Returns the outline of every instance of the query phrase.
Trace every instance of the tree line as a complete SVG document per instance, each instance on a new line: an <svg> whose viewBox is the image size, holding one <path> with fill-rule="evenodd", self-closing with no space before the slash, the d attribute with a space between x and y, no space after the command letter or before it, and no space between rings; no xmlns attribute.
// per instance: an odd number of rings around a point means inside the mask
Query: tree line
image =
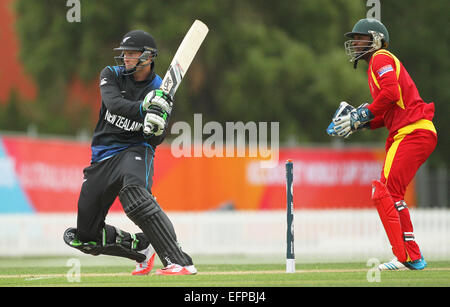
<svg viewBox="0 0 450 307"><path fill-rule="evenodd" d="M112 49L119 44L123 35L130 30L139 28L147 31L155 37L159 51L155 69L158 74L163 76L182 38L194 19L200 19L209 26L210 31L175 98L175 109L172 121L193 122L193 113L201 113L204 121L280 122L280 141L301 144L326 144L333 141L324 131L340 101L344 100L355 106L371 101L366 72L367 65L361 61L357 70L348 62L343 45L345 33L351 30L356 21L365 17L368 10L367 1L342 0L281 0L276 2L267 0L125 1L81 1L80 22L68 22L66 16L68 8L63 1L57 5L51 0L28 1L16 0L14 6L17 17L15 26L20 40L22 62L40 90L37 99L30 107L21 107L16 95L12 95L9 103L2 107L0 129L4 129L7 121L20 131L32 122L43 132L72 135L81 129L93 130L95 122L89 119L97 109L81 106L68 113L63 111L68 84L75 75L87 83L98 82L99 73L103 67L114 64ZM389 49L398 56L414 80L423 99L436 104L435 124L439 134L439 144L431 159L434 165L447 164L450 153L449 139L446 135L450 124L445 118L449 111L450 90L448 48L449 30L446 12L448 5L446 0L411 1L381 1L381 20L389 30L391 43ZM355 133L346 143L382 143L388 134L385 128L376 131Z"/></svg>

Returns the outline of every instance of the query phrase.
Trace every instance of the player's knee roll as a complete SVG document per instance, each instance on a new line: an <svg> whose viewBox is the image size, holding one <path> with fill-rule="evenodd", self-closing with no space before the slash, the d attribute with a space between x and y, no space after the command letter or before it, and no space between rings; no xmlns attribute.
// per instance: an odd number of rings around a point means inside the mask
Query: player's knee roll
<svg viewBox="0 0 450 307"><path fill-rule="evenodd" d="M139 251L144 249L148 247L149 243L147 239L143 233L133 234L124 231L116 227L109 225L105 225L103 231L102 246L115 245L113 244L121 245L125 249L135 251Z"/></svg>
<svg viewBox="0 0 450 307"><path fill-rule="evenodd" d="M122 204L124 210L127 215L135 224L140 225L146 222L152 216L161 211L161 209L157 203L155 199L144 187L136 185L130 185L123 188L122 189L119 194L119 198Z"/></svg>

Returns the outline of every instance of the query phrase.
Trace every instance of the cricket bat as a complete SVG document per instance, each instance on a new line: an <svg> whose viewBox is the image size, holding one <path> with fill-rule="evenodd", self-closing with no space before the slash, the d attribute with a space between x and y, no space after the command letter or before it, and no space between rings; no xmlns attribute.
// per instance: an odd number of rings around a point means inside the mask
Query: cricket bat
<svg viewBox="0 0 450 307"><path fill-rule="evenodd" d="M209 30L205 24L199 20L195 20L194 22L183 39L175 54L169 67L162 81L160 89L172 96L173 98L182 80L194 58L206 36ZM150 134L153 128L148 126L144 128L144 134Z"/></svg>

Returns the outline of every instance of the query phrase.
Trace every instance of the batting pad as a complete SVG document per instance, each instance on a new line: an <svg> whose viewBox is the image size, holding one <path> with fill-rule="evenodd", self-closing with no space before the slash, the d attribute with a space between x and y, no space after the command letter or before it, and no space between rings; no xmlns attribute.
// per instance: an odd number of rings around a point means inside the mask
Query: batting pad
<svg viewBox="0 0 450 307"><path fill-rule="evenodd" d="M398 261L402 262L406 262L408 257L405 246L399 215L391 196L385 185L379 181L372 181L372 199L377 210L391 245L393 253L397 258Z"/></svg>
<svg viewBox="0 0 450 307"><path fill-rule="evenodd" d="M127 215L143 232L154 248L162 262L166 266L170 264L178 264L182 266L188 266L193 264L191 257L182 251L177 241L175 231L171 222L165 213L161 209L154 198L144 187L135 185L129 185L122 189L119 194L119 198Z"/></svg>

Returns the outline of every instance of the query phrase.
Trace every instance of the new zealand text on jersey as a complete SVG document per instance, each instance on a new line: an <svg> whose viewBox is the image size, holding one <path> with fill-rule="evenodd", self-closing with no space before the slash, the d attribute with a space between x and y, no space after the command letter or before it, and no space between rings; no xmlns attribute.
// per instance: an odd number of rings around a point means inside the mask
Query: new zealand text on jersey
<svg viewBox="0 0 450 307"><path fill-rule="evenodd" d="M142 127L142 123L136 122L137 121L132 121L129 119L125 117L118 115L110 113L107 109L104 119L111 124L117 127L126 131L139 131Z"/></svg>

